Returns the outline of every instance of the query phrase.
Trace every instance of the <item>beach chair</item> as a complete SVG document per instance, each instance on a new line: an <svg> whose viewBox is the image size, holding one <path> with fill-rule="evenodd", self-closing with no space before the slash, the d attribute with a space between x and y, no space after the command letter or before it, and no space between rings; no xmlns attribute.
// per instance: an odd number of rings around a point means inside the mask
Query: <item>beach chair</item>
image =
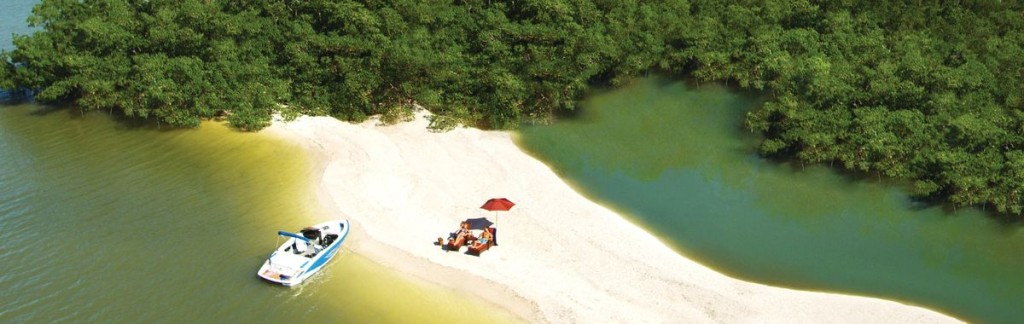
<svg viewBox="0 0 1024 324"><path fill-rule="evenodd" d="M465 245L471 241L475 241L475 237L471 236L464 238L459 238L453 233L449 238L447 242L444 246L446 251L457 251L464 245Z"/></svg>
<svg viewBox="0 0 1024 324"><path fill-rule="evenodd" d="M487 250L494 245L495 240L493 239L495 230L496 229L492 227L485 229L491 233L491 239L490 239L483 243L478 242L480 241L475 242L468 247L467 253L473 255L479 256L482 252Z"/></svg>
<svg viewBox="0 0 1024 324"><path fill-rule="evenodd" d="M468 244L477 238L472 235L469 224L465 220L459 224L460 229L455 232L450 233L448 240L446 244L442 244L442 239L438 237L438 243L441 244L443 249L447 251L451 251L453 250L458 251L461 246ZM460 231L466 233L466 235L462 236L459 235Z"/></svg>

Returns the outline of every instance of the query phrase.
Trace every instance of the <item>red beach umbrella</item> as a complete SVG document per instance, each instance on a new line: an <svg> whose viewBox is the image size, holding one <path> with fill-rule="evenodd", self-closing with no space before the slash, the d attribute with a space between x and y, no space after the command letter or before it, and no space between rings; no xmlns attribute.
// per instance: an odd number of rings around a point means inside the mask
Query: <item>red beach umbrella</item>
<svg viewBox="0 0 1024 324"><path fill-rule="evenodd" d="M480 208L491 211L507 211L511 209L516 204L506 198L493 198L486 201Z"/></svg>
<svg viewBox="0 0 1024 324"><path fill-rule="evenodd" d="M486 201L480 208L490 211L495 211L495 226L497 222L497 211L507 211L511 209L516 204L506 198L493 198ZM497 228L494 228L494 235L493 239L496 246L497 244Z"/></svg>

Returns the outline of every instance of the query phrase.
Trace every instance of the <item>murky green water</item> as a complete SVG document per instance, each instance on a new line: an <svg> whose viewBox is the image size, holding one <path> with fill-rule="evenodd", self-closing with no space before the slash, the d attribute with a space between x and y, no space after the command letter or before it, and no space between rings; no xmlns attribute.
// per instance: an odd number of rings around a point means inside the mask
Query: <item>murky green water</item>
<svg viewBox="0 0 1024 324"><path fill-rule="evenodd" d="M0 322L49 322L57 320L101 322L445 322L468 317L490 321L511 321L509 314L449 290L411 280L349 252L342 252L326 269L301 287L289 289L264 283L254 273L275 245L277 229L292 230L336 216L321 214L307 181L313 173L301 149L259 134L240 133L213 122L195 130L166 131L146 127L132 128L101 114L80 115L66 110L46 112L40 106L24 106L0 107L0 279Z"/></svg>
<svg viewBox="0 0 1024 324"><path fill-rule="evenodd" d="M319 213L304 182L311 172L299 149L253 134L239 134L212 123L192 132L127 127L97 113L83 117L64 111L41 114L38 106L0 107L0 306L0 322L50 322L61 319L82 322L261 322L284 321L374 322L449 322L467 318L487 322L508 320L508 316L464 295L410 280L351 253L343 253L307 285L291 289L268 286L253 274L274 243L273 233L331 217ZM780 165L761 160L752 152L753 138L740 127L743 113L758 100L711 87L695 89L683 85L647 80L627 89L591 97L582 116L550 126L525 128L519 144L552 166L581 191L634 219L684 254L738 277L790 287L855 293L902 300L983 322L1019 322L1024 308L1024 229L997 225L971 210L952 214L912 204L897 188L847 179L820 168ZM0 3L0 46L8 47L10 34L28 32L23 22L34 0L13 0Z"/></svg>
<svg viewBox="0 0 1024 324"><path fill-rule="evenodd" d="M292 230L337 216L321 214L307 181L314 175L302 150L259 134L237 133L217 123L206 123L200 129L171 131L129 126L97 113L82 116L66 110L52 111L30 105L0 107L0 323L23 322L46 323L60 320L97 323L202 322L232 323L305 322L346 323L447 323L467 318L488 322L516 321L508 313L463 294L422 282L388 270L356 254L344 251L310 282L291 289L264 283L254 274L276 242L276 230ZM10 48L10 34L31 32L24 22L36 0L0 1L0 48Z"/></svg>
<svg viewBox="0 0 1024 324"><path fill-rule="evenodd" d="M846 292L900 300L983 322L1019 322L1024 314L1024 230L1019 226L1001 226L972 210L949 214L939 209L917 205L893 186L850 179L821 168L780 165L760 159L754 153L755 137L742 129L743 114L759 100L711 86L697 87L646 79L630 87L588 99L580 116L551 125L523 128L517 140L522 147L546 162L580 191L635 220L682 253L736 277L771 284L804 289Z"/></svg>

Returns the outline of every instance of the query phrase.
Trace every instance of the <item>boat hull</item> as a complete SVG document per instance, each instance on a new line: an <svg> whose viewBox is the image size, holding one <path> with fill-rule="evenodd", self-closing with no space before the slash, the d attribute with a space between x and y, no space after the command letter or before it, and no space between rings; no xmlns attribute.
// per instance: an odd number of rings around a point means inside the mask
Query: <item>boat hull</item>
<svg viewBox="0 0 1024 324"><path fill-rule="evenodd" d="M269 256L257 272L258 276L270 282L287 286L294 286L300 284L324 268L326 264L336 256L343 242L347 237L350 226L348 220L336 220L315 225L311 227L321 231L331 242L325 246L310 245L310 249L316 249L311 251L304 251L300 252L297 245L312 241L294 236L288 240Z"/></svg>

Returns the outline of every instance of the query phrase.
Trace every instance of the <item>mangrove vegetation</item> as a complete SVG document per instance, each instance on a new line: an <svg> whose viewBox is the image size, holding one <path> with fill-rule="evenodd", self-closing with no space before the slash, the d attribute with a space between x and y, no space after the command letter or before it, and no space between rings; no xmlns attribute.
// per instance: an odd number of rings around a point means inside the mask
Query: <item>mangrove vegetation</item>
<svg viewBox="0 0 1024 324"><path fill-rule="evenodd" d="M858 173L907 181L917 197L951 202L952 206L983 206L1016 218L1024 213L1024 7L1017 1L957 1L948 3L882 0L792 1L478 0L416 1L287 0L267 1L242 0L43 0L29 20L39 31L15 37L15 49L1 54L0 89L30 89L38 102L60 104L84 111L107 111L177 127L193 127L202 120L223 114L240 129L258 129L269 124L272 115L328 115L355 122L380 113L388 122L402 119L415 104L434 112L432 126L443 129L461 123L491 128L513 128L526 119L544 119L574 109L584 93L593 86L613 87L650 72L766 92L766 103L748 114L744 127L762 136L761 154L809 163L825 163Z"/></svg>

